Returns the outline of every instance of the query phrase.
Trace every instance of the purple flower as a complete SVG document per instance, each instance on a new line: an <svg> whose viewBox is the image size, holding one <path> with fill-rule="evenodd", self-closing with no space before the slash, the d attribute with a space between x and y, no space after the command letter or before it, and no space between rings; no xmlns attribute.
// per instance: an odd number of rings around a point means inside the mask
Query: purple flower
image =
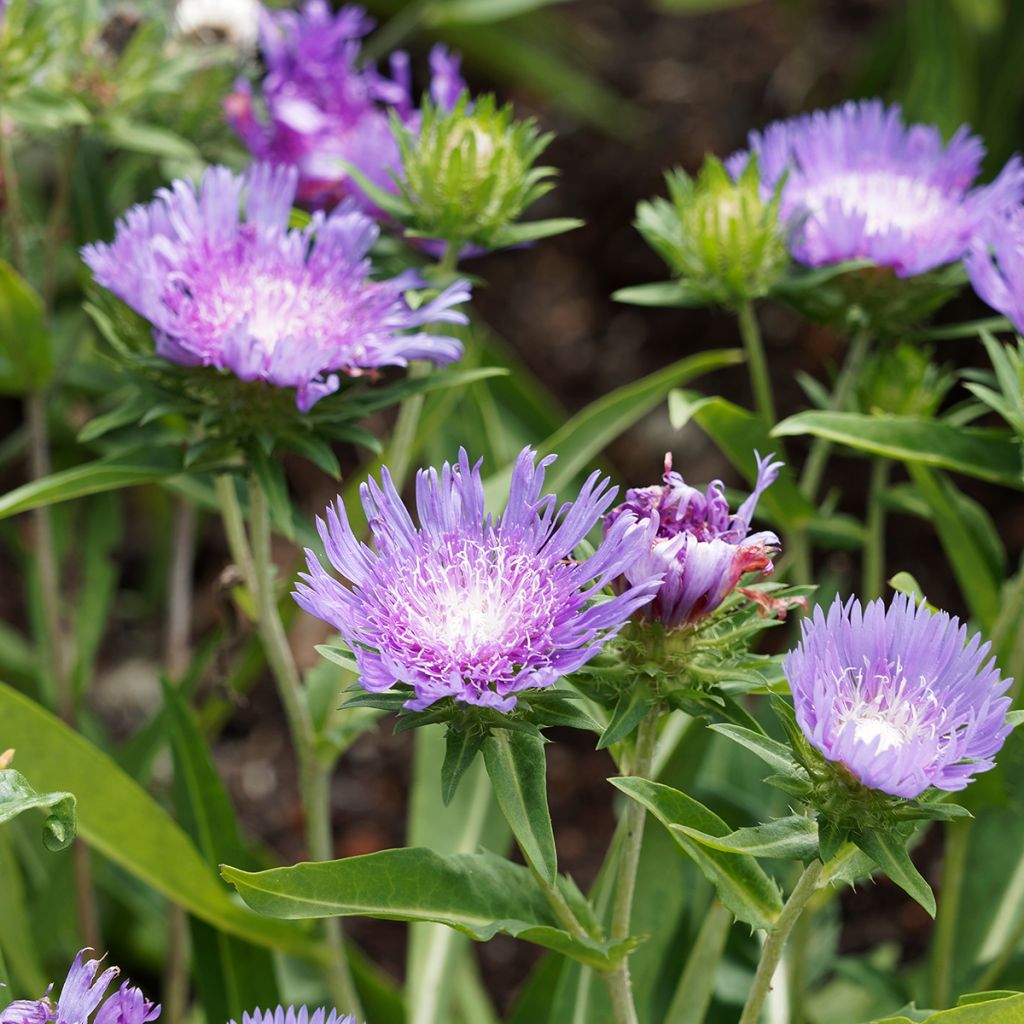
<svg viewBox="0 0 1024 1024"><path fill-rule="evenodd" d="M140 989L125 982L118 991L108 998L96 1015L94 1024L146 1024L159 1018L162 1007L145 998Z"/></svg>
<svg viewBox="0 0 1024 1024"><path fill-rule="evenodd" d="M826 615L818 607L812 620L803 622L801 643L786 657L784 668L793 696L797 722L811 744L829 760L842 764L864 785L898 797L914 798L930 787L951 791L963 790L977 772L988 771L1011 728L1005 719L1011 698L1001 696L1011 683L1001 677L978 633L968 639L967 627L944 612L934 613L900 594L887 610L880 599L863 609L858 601L836 599Z"/></svg>
<svg viewBox="0 0 1024 1024"><path fill-rule="evenodd" d="M734 515L730 511L721 480L712 481L704 493L686 483L679 473L672 471L671 454L666 455L664 484L628 490L625 501L604 518L606 534L615 529L621 517L651 519L657 526L650 548L625 569L625 578L631 585L661 573L664 579L653 601L640 611L644 618L661 621L667 629L689 626L714 611L737 585L742 576L753 571L772 572L772 560L780 548L778 537L770 531L749 534L751 519L761 494L776 478L783 463L771 462L772 455L762 458L756 452L757 478L754 490ZM767 599L757 591L743 591L763 604Z"/></svg>
<svg viewBox="0 0 1024 1024"><path fill-rule="evenodd" d="M992 218L973 241L963 260L969 277L978 296L990 306L1009 318L1019 332L1024 332L1024 208L1018 206L1010 209L1002 216Z"/></svg>
<svg viewBox="0 0 1024 1024"><path fill-rule="evenodd" d="M311 1011L304 1006L298 1008L290 1006L286 1008L279 1006L273 1010L259 1010L243 1013L242 1024L357 1024L353 1015L340 1016L337 1010L322 1008ZM236 1024L233 1020L229 1024Z"/></svg>
<svg viewBox="0 0 1024 1024"><path fill-rule="evenodd" d="M866 100L777 122L749 137L751 151L758 153L765 191L773 190L785 174L780 217L796 226L790 247L796 260L815 267L857 258L892 268L898 276L914 276L961 258L978 227L996 211L1020 199L1024 191L1024 165L1014 156L993 184L973 189L984 153L983 143L963 126L946 145L935 126L904 123L899 106L884 106L880 100ZM728 167L735 177L747 163L747 152L732 156Z"/></svg>
<svg viewBox="0 0 1024 1024"><path fill-rule="evenodd" d="M307 0L300 11L261 12L260 43L267 73L260 90L267 117L256 114L250 84L241 81L225 102L228 121L256 159L296 166L299 171L298 200L305 206L328 209L349 195L358 198L363 206L372 205L350 179L345 164L350 163L379 188L396 190L390 172L400 166L399 153L388 115L392 112L414 130L419 116L413 103L408 56L399 50L390 57L390 78L380 74L373 66L357 67L362 39L374 24L361 7L345 6L335 14L324 0ZM450 56L442 45L431 51L432 99L449 109L465 86L459 74L459 58Z"/></svg>
<svg viewBox="0 0 1024 1024"><path fill-rule="evenodd" d="M419 711L444 698L511 711L520 690L547 687L584 664L658 588L657 569L620 595L596 601L604 587L633 564L650 543L650 525L622 515L592 557L576 562L571 554L613 501L616 489L594 472L575 501L558 507L554 495L542 495L544 472L555 456L536 459L528 447L520 453L512 473L508 502L498 518L486 514L479 462L472 467L463 449L456 464L418 472L416 484L417 528L386 471L363 486L361 496L376 550L356 541L342 504L327 508L327 522L318 519L318 528L332 566L351 583L346 587L327 574L314 554L307 550L308 574L302 574L294 596L303 608L337 628L354 653L365 690L378 693L402 682L415 690L405 707Z"/></svg>
<svg viewBox="0 0 1024 1024"><path fill-rule="evenodd" d="M355 376L382 366L404 366L414 358L446 363L461 357L462 344L448 336L404 331L437 323L466 323L465 315L451 308L469 298L468 284L459 280L433 300L413 310L404 299L405 290L422 284L414 274L405 273L391 280L371 281L368 253L380 230L371 219L347 203L328 215L318 213L304 230L287 228L295 192L296 170L255 164L244 177L217 166L206 171L198 191L180 179L147 206L136 206L118 223L114 243L85 246L82 255L97 280L152 323L158 354L179 364L212 366L240 377L296 389L297 405L303 412L340 386L339 373ZM239 211L244 191L245 215Z"/></svg>

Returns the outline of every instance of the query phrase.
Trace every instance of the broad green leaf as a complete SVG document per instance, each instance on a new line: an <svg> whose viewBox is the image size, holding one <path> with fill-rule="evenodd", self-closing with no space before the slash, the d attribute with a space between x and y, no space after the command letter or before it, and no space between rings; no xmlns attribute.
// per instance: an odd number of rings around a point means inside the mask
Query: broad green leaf
<svg viewBox="0 0 1024 1024"><path fill-rule="evenodd" d="M557 858L547 796L545 742L540 733L499 729L489 734L483 744L484 760L499 805L527 861L548 884L554 885L558 879Z"/></svg>
<svg viewBox="0 0 1024 1024"><path fill-rule="evenodd" d="M1011 992L992 992L961 996L957 1007L912 1018L905 1016L888 1017L874 1021L869 1024L911 1024L922 1021L926 1024L1021 1024L1024 1020L1024 994Z"/></svg>
<svg viewBox="0 0 1024 1024"><path fill-rule="evenodd" d="M4 113L21 127L34 131L58 131L67 127L87 125L92 120L88 108L76 98L68 93L52 91L41 86L31 86L4 100Z"/></svg>
<svg viewBox="0 0 1024 1024"><path fill-rule="evenodd" d="M0 825L29 810L44 810L49 812L43 826L43 842L47 849L55 852L64 849L73 841L76 830L76 800L74 795L68 791L37 792L20 772L12 769L0 769Z"/></svg>
<svg viewBox="0 0 1024 1024"><path fill-rule="evenodd" d="M690 290L684 282L676 280L670 280L627 287L618 290L612 294L612 300L625 304L649 307L688 307L703 306L708 304L706 297Z"/></svg>
<svg viewBox="0 0 1024 1024"><path fill-rule="evenodd" d="M875 416L846 412L809 411L792 416L778 424L772 432L776 437L810 435L823 438L855 449L898 460L946 469L1019 489L1024 487L1020 446L1003 431L961 427L935 420L889 415Z"/></svg>
<svg viewBox="0 0 1024 1024"><path fill-rule="evenodd" d="M857 846L873 860L891 880L903 889L934 918L936 910L935 898L928 884L913 864L906 849L906 839L892 833L871 830L855 834L851 837Z"/></svg>
<svg viewBox="0 0 1024 1024"><path fill-rule="evenodd" d="M722 905L715 902L709 912L686 961L686 965L663 1024L703 1024L707 1010L713 995L717 972L733 921L732 914Z"/></svg>
<svg viewBox="0 0 1024 1024"><path fill-rule="evenodd" d="M793 774L802 772L789 747L761 733L729 723L712 723L708 728L723 735L754 753L775 771L784 774Z"/></svg>
<svg viewBox="0 0 1024 1024"><path fill-rule="evenodd" d="M154 156L187 161L200 160L199 150L191 141L165 128L154 125L128 121L122 118L115 118L99 124L100 132L111 145L122 149Z"/></svg>
<svg viewBox="0 0 1024 1024"><path fill-rule="evenodd" d="M41 390L49 383L54 371L54 355L41 298L10 264L0 259L0 393L20 395L30 391Z"/></svg>
<svg viewBox="0 0 1024 1024"><path fill-rule="evenodd" d="M619 777L608 780L617 788L646 807L672 834L678 844L694 861L715 888L721 900L737 918L757 928L769 929L783 907L778 887L753 858L725 853L704 847L678 830L671 830L671 826L683 824L711 835L726 835L732 830L718 815L678 790L640 778Z"/></svg>
<svg viewBox="0 0 1024 1024"><path fill-rule="evenodd" d="M355 916L446 924L482 942L502 933L543 946L601 970L611 967L631 946L630 940L615 945L573 936L561 929L529 870L490 853L444 855L421 847L390 850L331 862L309 863L252 873L223 865L222 876L236 887L245 903L262 915L292 919ZM584 899L575 888L560 879L562 892L579 919L590 919Z"/></svg>
<svg viewBox="0 0 1024 1024"><path fill-rule="evenodd" d="M226 931L253 942L322 963L325 957L324 947L294 927L261 918L238 906L185 834L166 812L107 756L43 708L4 684L0 684L0 747L17 746L19 767L37 786L56 791L75 786L77 793L78 834L95 850L193 914Z"/></svg>
<svg viewBox="0 0 1024 1024"><path fill-rule="evenodd" d="M790 859L806 861L818 856L818 829L815 821L803 815L792 815L752 827L742 828L723 836L714 836L682 824L669 826L672 831L678 831L707 847L729 853L743 854L758 858Z"/></svg>

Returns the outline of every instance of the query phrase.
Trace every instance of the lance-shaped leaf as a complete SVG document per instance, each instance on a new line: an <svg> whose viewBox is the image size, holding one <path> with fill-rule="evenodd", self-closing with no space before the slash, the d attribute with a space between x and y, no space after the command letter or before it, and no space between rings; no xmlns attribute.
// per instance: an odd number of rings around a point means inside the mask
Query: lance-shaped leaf
<svg viewBox="0 0 1024 1024"><path fill-rule="evenodd" d="M599 970L607 970L634 946L634 939L612 944L572 935L560 928L530 870L491 853L442 855L426 848L402 848L330 862L306 863L254 873L223 865L222 876L235 887L248 906L266 916L292 919L355 916L444 924L484 942L501 933L551 949ZM558 885L577 918L585 922L593 920L584 898L572 884L560 879Z"/></svg>
<svg viewBox="0 0 1024 1024"><path fill-rule="evenodd" d="M749 855L756 858L801 860L806 861L818 856L818 828L814 820L802 815L793 815L750 827L742 828L723 836L715 836L682 824L670 825L670 831L679 832L709 848L728 853Z"/></svg>
<svg viewBox="0 0 1024 1024"><path fill-rule="evenodd" d="M76 799L72 793L62 791L38 793L21 773L12 769L0 770L0 825L26 811L37 809L50 811L43 825L43 843L50 851L58 851L67 847L73 840L76 830Z"/></svg>
<svg viewBox="0 0 1024 1024"><path fill-rule="evenodd" d="M766 735L744 727L729 723L715 723L708 725L710 729L723 735L754 753L779 774L804 776L805 774L792 755L790 748Z"/></svg>
<svg viewBox="0 0 1024 1024"><path fill-rule="evenodd" d="M935 898L929 885L913 864L907 851L905 838L893 833L872 830L850 836L855 844L877 864L893 882L897 884L934 917L936 912Z"/></svg>
<svg viewBox="0 0 1024 1024"><path fill-rule="evenodd" d="M670 831L677 843L698 866L717 891L720 898L736 917L756 928L769 929L783 908L779 888L752 857L728 853L708 848L672 826L685 825L712 836L724 836L733 831L718 815L687 795L670 787L640 778L619 777L608 780L628 796L642 804Z"/></svg>

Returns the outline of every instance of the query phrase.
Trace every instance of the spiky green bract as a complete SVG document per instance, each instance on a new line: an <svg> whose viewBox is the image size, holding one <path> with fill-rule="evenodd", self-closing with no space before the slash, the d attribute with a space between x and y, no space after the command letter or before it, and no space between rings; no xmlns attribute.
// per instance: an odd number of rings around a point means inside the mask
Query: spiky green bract
<svg viewBox="0 0 1024 1024"><path fill-rule="evenodd" d="M425 101L421 123L418 133L393 120L401 155L400 192L409 208L405 224L415 235L443 241L460 249L468 245L485 251L521 241L508 231L530 205L553 188L554 167L533 166L554 136L540 131L533 119L515 120L510 104L499 107L491 94L471 100L465 92L450 111Z"/></svg>
<svg viewBox="0 0 1024 1024"><path fill-rule="evenodd" d="M679 170L667 172L665 178L670 198L658 198L638 204L635 225L648 244L662 257L682 286L696 300L711 304L733 304L765 296L785 275L790 263L784 230L779 217L781 186L766 201L761 194L761 179L756 159L752 159L734 183L720 160L708 155L696 179Z"/></svg>
<svg viewBox="0 0 1024 1024"><path fill-rule="evenodd" d="M955 382L955 377L949 368L933 364L931 350L918 344L901 343L879 353L863 367L857 385L858 402L863 412L909 416L930 417L938 410L946 394Z"/></svg>

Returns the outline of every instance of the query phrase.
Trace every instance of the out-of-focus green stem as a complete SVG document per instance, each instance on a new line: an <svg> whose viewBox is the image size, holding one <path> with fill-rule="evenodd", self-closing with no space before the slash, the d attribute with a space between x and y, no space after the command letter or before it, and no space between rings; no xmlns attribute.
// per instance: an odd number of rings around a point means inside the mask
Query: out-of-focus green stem
<svg viewBox="0 0 1024 1024"><path fill-rule="evenodd" d="M841 411L850 398L862 365L870 347L870 334L865 328L856 332L852 338L846 358L838 376L828 407L829 411ZM815 502L822 481L832 447L832 442L822 438L815 438L800 480L801 490L810 501Z"/></svg>
<svg viewBox="0 0 1024 1024"><path fill-rule="evenodd" d="M299 767L299 781L304 811L307 846L314 860L331 860L334 855L330 818L330 782L333 760L326 763L317 756L315 730L297 669L278 609L275 584L275 567L272 559L270 518L266 497L257 479L252 477L249 490L251 542L246 538L244 520L233 481L222 475L217 481L217 492L232 555L249 587L255 607L256 622L266 657L284 709ZM324 938L332 954L327 983L337 1008L362 1018L362 1012L345 953L341 923L336 917L323 920Z"/></svg>
<svg viewBox="0 0 1024 1024"><path fill-rule="evenodd" d="M3 179L4 199L8 236L11 246L12 262L16 270L24 277L27 269L26 253L23 235L23 212L20 199L19 179L8 136L4 128L4 112L0 106L0 173Z"/></svg>
<svg viewBox="0 0 1024 1024"><path fill-rule="evenodd" d="M776 422L776 412L770 376L761 333L752 302L748 300L738 304L737 313L740 332L747 358L748 372L756 410L771 428Z"/></svg>
<svg viewBox="0 0 1024 1024"><path fill-rule="evenodd" d="M946 1009L950 1000L950 985L953 971L962 887L973 820L947 821L945 828L945 849L937 917L931 956L931 1005L936 1009Z"/></svg>
<svg viewBox="0 0 1024 1024"><path fill-rule="evenodd" d="M882 596L885 579L886 553L885 533L886 515L884 496L889 484L890 464L888 460L878 457L873 460L869 485L866 527L866 539L863 558L862 600L870 601Z"/></svg>

